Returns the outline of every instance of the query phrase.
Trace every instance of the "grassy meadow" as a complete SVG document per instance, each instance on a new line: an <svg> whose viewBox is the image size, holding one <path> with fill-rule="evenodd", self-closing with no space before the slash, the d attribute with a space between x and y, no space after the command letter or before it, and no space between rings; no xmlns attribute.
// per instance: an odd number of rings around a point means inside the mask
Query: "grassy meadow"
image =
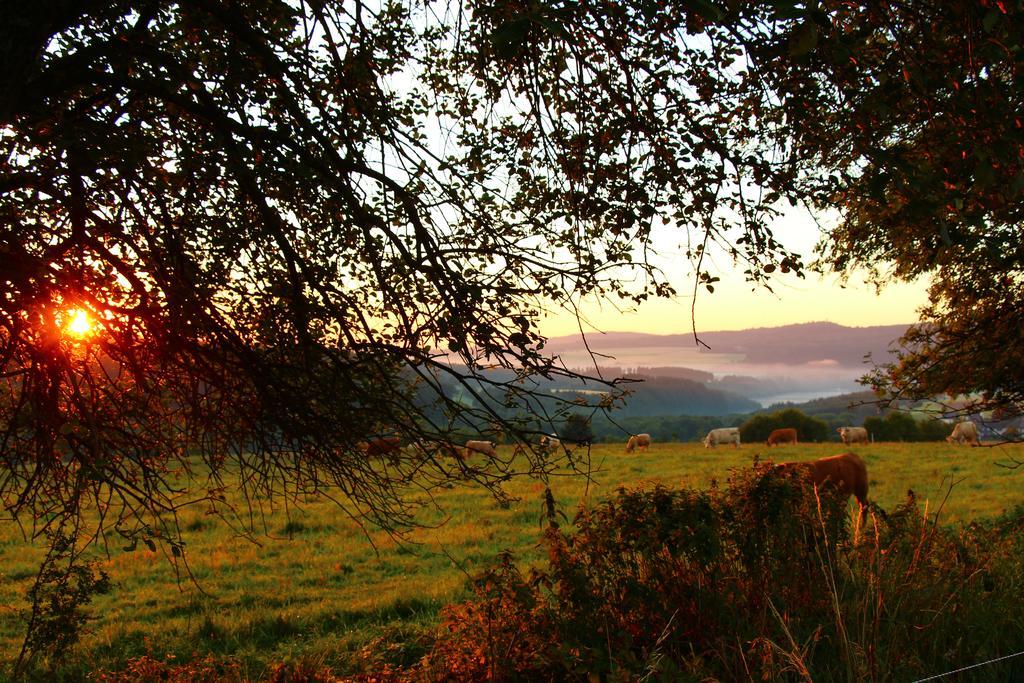
<svg viewBox="0 0 1024 683"><path fill-rule="evenodd" d="M381 532L367 536L327 500L310 498L301 509L278 510L266 518L267 534L253 541L235 535L220 519L205 515L201 505L183 514L187 556L196 583L177 575L163 554L141 548L130 553L113 544L109 556L97 554L116 585L112 593L97 597L90 609L97 618L62 670L72 680L95 668L119 669L128 658L147 654L188 659L195 652L236 657L246 678L257 679L266 674L268 663L301 660L318 662L342 672L367 643L394 642L396 661L418 657L415 633L436 623L439 607L465 596L466 577L491 562L498 553L509 548L524 563L540 561L541 504L544 482L513 478L507 488L518 500L503 507L482 490L455 487L440 498L441 512L425 509L421 521L425 525L401 545ZM902 501L911 487L933 512L949 494L940 518L950 525L995 517L1024 503L1024 473L996 466L1014 457L1024 460L1024 445L972 448L936 443L879 443L854 448L868 462L871 498L886 509ZM844 451L842 444L804 444L768 449L761 445L707 449L696 443L657 443L646 453L625 454L621 445L595 445L591 451L592 479L556 475L549 483L569 520L577 506L601 498L621 486L680 485L701 488L726 479L731 468L748 466L756 456L777 461L811 459ZM9 663L17 654L23 626L17 617L42 557L42 548L25 542L14 524L0 526L0 658Z"/></svg>

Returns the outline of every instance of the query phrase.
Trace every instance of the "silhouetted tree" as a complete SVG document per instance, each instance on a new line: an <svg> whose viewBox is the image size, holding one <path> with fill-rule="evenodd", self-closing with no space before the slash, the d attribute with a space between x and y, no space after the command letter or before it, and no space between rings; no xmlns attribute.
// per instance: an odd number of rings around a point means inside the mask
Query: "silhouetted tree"
<svg viewBox="0 0 1024 683"><path fill-rule="evenodd" d="M522 414L555 424L574 404L537 390L530 377L573 374L546 354L536 323L547 308L575 310L582 296L610 297L633 303L674 290L652 264L654 225L665 222L688 247L695 289L715 289L707 254L724 254L754 282L805 268L771 230L785 200L838 211L840 222L825 238L823 265L839 270L891 261L897 278L938 272L925 325L910 334L911 352L875 384L897 394L982 391L994 402L1018 399L1022 387L1020 198L1024 187L1020 90L1022 11L1016 4L987 2L773 3L481 3L445 6L386 3L89 1L4 4L0 9L0 382L0 496L8 513L41 534L48 527L74 527L90 506L107 511L100 522L132 539L155 539L181 552L174 517L180 506L201 501L225 515L224 486L244 486L250 501L329 489L351 517L397 531L414 522L404 492L466 478L496 489L510 473L503 459L459 468L438 465L437 448L462 430L503 421L509 441L534 442ZM361 443L378 434L399 434L408 447L387 466L365 456ZM96 330L80 340L67 333L72 308L87 312ZM546 456L531 450L527 472L550 469ZM511 370L499 380L484 371L495 366Z"/></svg>
<svg viewBox="0 0 1024 683"><path fill-rule="evenodd" d="M761 81L781 93L784 126L792 144L804 152L792 169L807 178L810 201L818 207L839 209L840 219L824 238L821 265L847 275L856 267L868 267L876 284L930 276L930 303L922 312L921 323L904 336L904 352L890 365L883 366L868 380L879 393L906 399L930 398L939 395L979 395L976 404L963 407L968 413L1024 401L1024 313L1024 243L1021 230L1024 204L1024 96L1024 9L1019 2L886 0L879 2L811 2L795 12L796 19L785 41L745 40Z"/></svg>

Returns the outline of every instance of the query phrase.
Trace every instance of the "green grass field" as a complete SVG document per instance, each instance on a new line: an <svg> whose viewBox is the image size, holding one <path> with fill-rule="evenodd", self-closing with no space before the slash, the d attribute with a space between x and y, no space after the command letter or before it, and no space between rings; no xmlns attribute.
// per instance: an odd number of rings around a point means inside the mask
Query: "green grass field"
<svg viewBox="0 0 1024 683"><path fill-rule="evenodd" d="M127 658L148 653L160 658L169 653L186 660L194 652L238 657L246 677L259 678L269 663L303 658L343 669L351 656L372 639L393 639L397 644L413 640L402 635L431 625L443 604L465 597L465 577L489 563L499 552L510 548L525 563L538 561L543 482L513 479L507 488L519 500L503 508L484 491L453 488L439 501L443 512L425 511L421 521L428 526L411 534L410 543L398 544L380 532L369 539L330 502L310 498L303 508L276 512L265 520L270 533L254 542L239 537L199 506L183 516L188 557L197 585L179 578L163 555L141 548L129 554L116 545L103 563L116 585L113 593L97 598L91 609L98 618L65 667L71 677L94 668L118 669ZM932 512L950 493L941 517L948 524L991 518L1024 503L1024 472L997 467L995 463L1024 458L1024 446L970 448L939 444L880 443L854 449L869 463L871 498L887 509L900 502L911 487ZM730 468L748 466L756 455L776 461L809 459L844 451L841 444L806 444L769 449L761 445L705 449L699 444L655 444L649 452L627 455L620 445L597 445L591 450L593 480L555 476L550 484L569 519L579 504L602 497L621 486L663 485L705 487L729 476ZM17 656L22 626L17 617L42 555L41 548L26 544L13 524L0 526L0 645L4 662Z"/></svg>

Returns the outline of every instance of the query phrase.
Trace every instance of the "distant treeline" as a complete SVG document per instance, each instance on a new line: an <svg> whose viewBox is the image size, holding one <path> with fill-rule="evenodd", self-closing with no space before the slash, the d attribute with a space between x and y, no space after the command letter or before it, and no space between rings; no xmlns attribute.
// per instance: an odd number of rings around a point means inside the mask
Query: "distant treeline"
<svg viewBox="0 0 1024 683"><path fill-rule="evenodd" d="M885 418L871 417L864 420L864 426L876 441L941 441L950 435L953 426L948 423L934 419L915 419L910 414L898 412L891 412Z"/></svg>
<svg viewBox="0 0 1024 683"><path fill-rule="evenodd" d="M772 430L787 427L797 428L800 441L809 442L841 441L837 429L844 426L864 426L874 441L941 441L951 433L951 424L931 419L918 420L906 412L891 412L883 417L874 416L863 418L851 413L809 415L796 408L788 408L771 413L736 414L719 417L678 415L627 417L610 421L602 416L591 422L595 442L611 442L624 441L629 434L649 433L655 441L701 441L711 429L722 427L740 427L742 442L747 443L764 442Z"/></svg>
<svg viewBox="0 0 1024 683"><path fill-rule="evenodd" d="M683 442L701 440L712 429L725 426L738 426L749 418L749 414L735 414L722 417L681 415L642 416L615 418L614 423L603 416L596 417L591 424L595 442L607 443L612 442L625 441L629 434L649 433L656 442L678 441Z"/></svg>

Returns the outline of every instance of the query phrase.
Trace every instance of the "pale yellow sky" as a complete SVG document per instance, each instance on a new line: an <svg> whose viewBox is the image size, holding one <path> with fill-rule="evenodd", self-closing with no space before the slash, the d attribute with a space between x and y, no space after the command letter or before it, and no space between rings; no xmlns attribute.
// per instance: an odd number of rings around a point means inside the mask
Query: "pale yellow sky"
<svg viewBox="0 0 1024 683"><path fill-rule="evenodd" d="M874 286L865 284L863 274L851 276L844 289L838 277L809 274L804 280L776 271L772 285L774 293L744 282L742 270L721 248L708 249L703 266L721 278L712 294L700 287L695 311L697 332L781 326L788 324L825 321L851 326L863 326L913 323L919 319L917 312L927 301L927 279L911 283L890 282L878 293ZM652 243L658 253L637 253L635 260L645 259L660 268L680 294L675 300L650 300L631 310L620 310L608 302L580 301L581 312L589 323L584 325L584 331L634 331L661 334L692 332L691 309L693 285L693 265L685 256L688 236L670 224L652 229ZM805 209L787 209L772 225L775 236L788 248L802 255L808 264L815 259L815 247L828 225L837 222L838 215L819 215L816 221ZM571 313L555 313L541 321L540 331L548 337L579 333L579 324Z"/></svg>
<svg viewBox="0 0 1024 683"><path fill-rule="evenodd" d="M722 272L722 282L716 283L713 295L702 290L698 295L696 310L697 332L777 326L796 323L827 321L849 326L863 326L913 323L918 320L916 310L927 302L926 282L888 284L879 295L872 286L863 284L862 279L852 280L843 289L835 276L819 277L813 274L802 280L787 276L773 284L774 294L762 289L753 291L750 284ZM631 310L619 310L607 303L583 302L582 312L590 324L583 327L586 332L630 331L657 334L687 333L692 330L690 304L690 295L671 300L650 300ZM541 323L540 332L550 337L579 333L579 324L570 313L550 315Z"/></svg>

